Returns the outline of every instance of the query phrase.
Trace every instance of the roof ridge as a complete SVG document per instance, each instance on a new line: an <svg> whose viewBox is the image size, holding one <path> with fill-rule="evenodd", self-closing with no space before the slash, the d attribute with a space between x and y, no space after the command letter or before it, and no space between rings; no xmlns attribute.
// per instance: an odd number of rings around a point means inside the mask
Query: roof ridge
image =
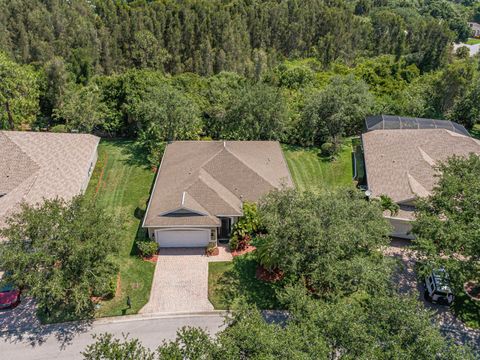
<svg viewBox="0 0 480 360"><path fill-rule="evenodd" d="M422 157L429 165L433 167L436 164L434 159L428 154L419 146L417 147Z"/></svg>
<svg viewBox="0 0 480 360"><path fill-rule="evenodd" d="M412 192L413 193L418 196L423 197L429 196L431 193L413 176L407 171L407 175L409 186Z"/></svg>
<svg viewBox="0 0 480 360"><path fill-rule="evenodd" d="M233 156L245 166L262 179L274 188L276 188L276 185L273 184L267 179L256 171L244 161L231 151L225 146L224 146L223 150L225 150L228 152Z"/></svg>
<svg viewBox="0 0 480 360"><path fill-rule="evenodd" d="M232 197L241 202L242 202L242 199L240 198L222 184L204 169L202 168L200 169L199 170L199 175L198 179L203 182L206 186L216 193L223 201L233 209L235 210L234 206L232 205L230 201L226 200L218 191L202 178L203 176L207 176L222 188L222 190L225 190L228 195Z"/></svg>

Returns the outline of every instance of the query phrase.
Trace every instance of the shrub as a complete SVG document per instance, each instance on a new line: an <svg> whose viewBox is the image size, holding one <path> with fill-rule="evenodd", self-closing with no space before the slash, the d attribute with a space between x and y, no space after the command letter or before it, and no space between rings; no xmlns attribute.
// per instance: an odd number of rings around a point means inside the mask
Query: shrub
<svg viewBox="0 0 480 360"><path fill-rule="evenodd" d="M398 204L394 202L391 198L386 195L380 195L380 204L382 208L385 212L387 210L389 211L391 216L394 216L398 214L400 208Z"/></svg>
<svg viewBox="0 0 480 360"><path fill-rule="evenodd" d="M51 128L50 131L54 133L66 133L67 131L66 126L63 124L58 124L60 125L56 125Z"/></svg>
<svg viewBox="0 0 480 360"><path fill-rule="evenodd" d="M209 243L206 250L206 254L210 256L214 255L217 249L217 247L216 243Z"/></svg>
<svg viewBox="0 0 480 360"><path fill-rule="evenodd" d="M150 257L156 254L158 249L158 245L157 242L153 241L141 241L137 242L137 247L139 250L142 256L146 257Z"/></svg>
<svg viewBox="0 0 480 360"><path fill-rule="evenodd" d="M261 231L261 227L256 204L252 203L245 202L243 205L243 215L233 226L232 233L232 237L236 237L240 239L248 235L252 236Z"/></svg>
<svg viewBox="0 0 480 360"><path fill-rule="evenodd" d="M239 239L237 235L233 235L230 239L229 243L229 247L231 251L234 251L238 249L239 241Z"/></svg>
<svg viewBox="0 0 480 360"><path fill-rule="evenodd" d="M93 289L92 294L94 296L101 297L99 298L105 299L109 299L113 298L116 292L117 280L117 274L111 274L113 275L108 278L108 280L101 284L100 283Z"/></svg>
<svg viewBox="0 0 480 360"><path fill-rule="evenodd" d="M330 157L334 155L335 155L337 149L335 145L333 143L329 142L326 142L321 145L321 155L326 157Z"/></svg>

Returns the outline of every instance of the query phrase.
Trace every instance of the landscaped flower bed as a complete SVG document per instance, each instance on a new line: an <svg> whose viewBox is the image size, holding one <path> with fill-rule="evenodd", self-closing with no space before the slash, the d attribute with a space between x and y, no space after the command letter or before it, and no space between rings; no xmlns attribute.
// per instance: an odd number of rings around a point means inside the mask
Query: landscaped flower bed
<svg viewBox="0 0 480 360"><path fill-rule="evenodd" d="M247 246L243 248L240 250L235 250L231 252L233 257L234 257L246 254L247 253L254 252L252 251L256 250L256 247L252 245L247 245Z"/></svg>
<svg viewBox="0 0 480 360"><path fill-rule="evenodd" d="M471 281L468 282L464 284L464 289L466 293L472 300L476 301L480 301L480 284Z"/></svg>

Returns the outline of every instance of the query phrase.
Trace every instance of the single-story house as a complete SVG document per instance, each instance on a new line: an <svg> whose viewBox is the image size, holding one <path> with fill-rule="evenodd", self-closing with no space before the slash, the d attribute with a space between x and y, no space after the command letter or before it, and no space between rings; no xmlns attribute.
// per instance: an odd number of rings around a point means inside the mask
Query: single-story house
<svg viewBox="0 0 480 360"><path fill-rule="evenodd" d="M479 24L475 22L469 22L468 24L471 29L473 38L474 37L480 37L480 24Z"/></svg>
<svg viewBox="0 0 480 360"><path fill-rule="evenodd" d="M293 182L279 143L274 141L176 141L167 145L158 172L143 222L143 227L147 229L150 238L158 242L160 247L205 247L220 240L229 238L232 226L241 215L243 202L255 202L272 190L284 187L293 187Z"/></svg>
<svg viewBox="0 0 480 360"><path fill-rule="evenodd" d="M85 191L97 159L97 148L100 138L87 134L54 133L17 131L0 131L0 227L4 227L6 218L18 210L22 202L33 204L41 203L44 199L63 198L67 200Z"/></svg>
<svg viewBox="0 0 480 360"><path fill-rule="evenodd" d="M362 136L362 143L365 165L366 186L371 197L377 198L381 195L387 195L401 207L397 215L391 215L388 211L384 214L390 221L394 228L392 236L413 239L411 232L411 222L415 216L415 200L419 197L428 197L437 182L435 166L439 163L454 155L461 156L467 156L471 153L480 154L480 141L472 138L463 126L450 121L381 115L367 118L365 131Z"/></svg>

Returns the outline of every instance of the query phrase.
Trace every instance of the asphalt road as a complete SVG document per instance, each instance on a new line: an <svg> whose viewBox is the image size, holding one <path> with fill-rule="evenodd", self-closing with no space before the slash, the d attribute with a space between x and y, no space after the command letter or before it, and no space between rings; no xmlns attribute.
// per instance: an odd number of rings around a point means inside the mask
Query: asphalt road
<svg viewBox="0 0 480 360"><path fill-rule="evenodd" d="M108 332L121 339L124 334L128 334L132 338L137 338L145 345L154 350L164 340L171 340L175 338L177 330L184 326L194 326L206 329L212 335L222 329L224 320L223 314L213 313L211 314L188 315L171 317L165 316L158 318L153 317L107 320L98 321L91 324L65 324L39 327L35 326L33 330L12 332L0 332L0 358L20 360L82 359L81 353L87 345L93 342L92 335Z"/></svg>

